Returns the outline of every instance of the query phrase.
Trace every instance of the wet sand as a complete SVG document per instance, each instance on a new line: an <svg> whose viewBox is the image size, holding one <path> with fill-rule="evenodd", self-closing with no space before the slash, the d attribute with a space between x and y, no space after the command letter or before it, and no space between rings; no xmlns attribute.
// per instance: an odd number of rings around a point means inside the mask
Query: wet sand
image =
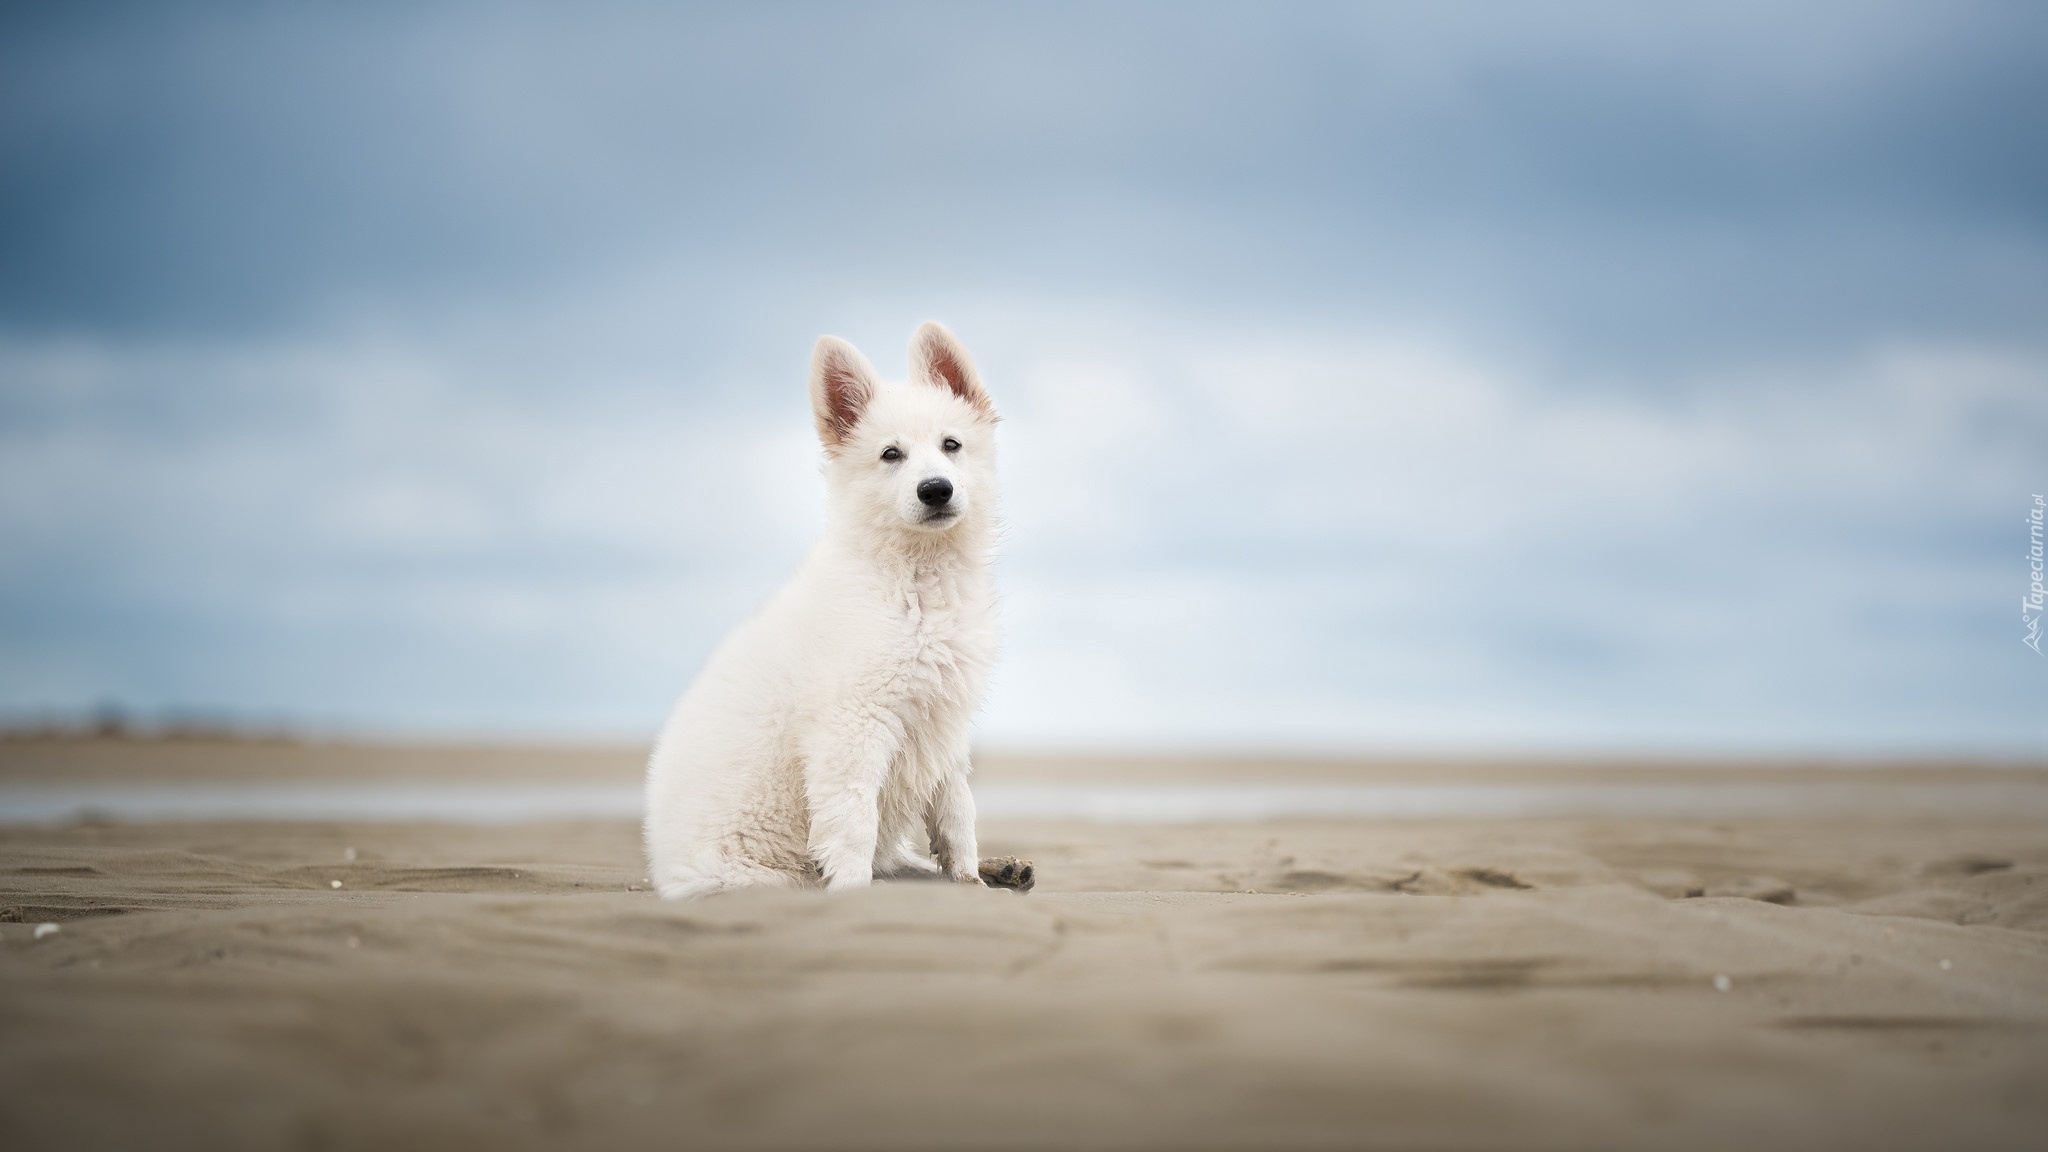
<svg viewBox="0 0 2048 1152"><path fill-rule="evenodd" d="M1039 887L1028 895L906 882L851 896L745 892L680 906L644 892L635 828L620 821L487 826L303 823L84 824L0 829L0 1122L11 1147L1400 1148L2038 1148L2048 1117L2048 836L2040 821L1897 814L1851 818L1304 821L1209 826L988 823L983 850L1035 858Z"/></svg>

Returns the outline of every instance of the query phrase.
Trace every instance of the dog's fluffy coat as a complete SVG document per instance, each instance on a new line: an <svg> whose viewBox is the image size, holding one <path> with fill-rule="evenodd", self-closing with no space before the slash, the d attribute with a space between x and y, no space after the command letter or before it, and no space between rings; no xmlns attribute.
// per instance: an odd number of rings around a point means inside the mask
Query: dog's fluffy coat
<svg viewBox="0 0 2048 1152"><path fill-rule="evenodd" d="M908 382L883 381L854 347L832 336L819 339L812 360L809 391L825 458L829 506L826 533L780 593L727 637L677 704L649 764L644 834L655 886L667 898L692 897L744 885L859 887L879 875L941 872L959 882L978 884L974 802L969 791L968 730L997 647L995 600L989 564L995 522L994 411L970 357L943 325L928 321L912 339ZM936 506L934 479L950 483L952 496Z"/></svg>

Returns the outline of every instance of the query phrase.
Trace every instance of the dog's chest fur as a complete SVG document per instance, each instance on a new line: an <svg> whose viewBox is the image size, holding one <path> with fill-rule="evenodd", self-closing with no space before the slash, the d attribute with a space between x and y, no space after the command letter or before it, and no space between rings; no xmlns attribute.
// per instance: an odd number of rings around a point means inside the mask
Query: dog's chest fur
<svg viewBox="0 0 2048 1152"><path fill-rule="evenodd" d="M937 721L943 722L973 706L994 653L993 601L987 572L974 567L947 567L899 575L887 592L894 641L882 672L896 689L889 693L904 707L906 726L913 731Z"/></svg>
<svg viewBox="0 0 2048 1152"><path fill-rule="evenodd" d="M985 566L952 566L892 574L883 591L889 637L868 672L874 690L868 699L887 702L895 716L902 743L883 784L885 807L917 804L930 795L943 775L964 759L967 730L995 653L996 636L992 582Z"/></svg>

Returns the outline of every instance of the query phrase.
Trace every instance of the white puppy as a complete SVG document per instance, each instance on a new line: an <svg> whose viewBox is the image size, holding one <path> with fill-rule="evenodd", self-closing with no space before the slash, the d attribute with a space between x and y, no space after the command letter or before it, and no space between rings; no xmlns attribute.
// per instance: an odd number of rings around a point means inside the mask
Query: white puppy
<svg viewBox="0 0 2048 1152"><path fill-rule="evenodd" d="M863 887L878 875L942 872L958 882L979 884L974 804L969 789L969 726L997 648L996 606L989 564L996 517L993 409L969 355L943 326L927 321L912 338L909 382L884 382L851 344L827 335L815 345L809 391L823 450L829 505L827 532L779 594L726 638L679 701L649 762L644 836L655 886L668 898L692 897L744 885Z"/></svg>

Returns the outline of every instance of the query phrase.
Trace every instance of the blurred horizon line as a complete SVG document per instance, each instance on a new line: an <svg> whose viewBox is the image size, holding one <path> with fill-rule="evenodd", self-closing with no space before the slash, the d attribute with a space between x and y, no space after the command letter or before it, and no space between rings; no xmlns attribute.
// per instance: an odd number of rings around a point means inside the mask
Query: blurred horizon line
<svg viewBox="0 0 2048 1152"><path fill-rule="evenodd" d="M1571 764L1687 767L1714 764L1799 767L1854 766L1925 767L1943 765L2048 769L2048 755L1978 747L1894 744L1888 748L1817 744L1740 745L1581 743L1574 746L1528 741L1518 744L1415 745L1268 740L1194 742L1104 740L1087 743L975 743L974 756L1011 761L1092 761L1124 765L1169 762L1224 765L1251 760L1292 764L1426 765ZM376 750L502 750L525 752L635 752L652 746L658 726L643 734L444 729L315 724L287 718L263 718L217 709L176 708L148 711L104 702L90 709L0 710L0 744L77 743L282 745L294 747Z"/></svg>

